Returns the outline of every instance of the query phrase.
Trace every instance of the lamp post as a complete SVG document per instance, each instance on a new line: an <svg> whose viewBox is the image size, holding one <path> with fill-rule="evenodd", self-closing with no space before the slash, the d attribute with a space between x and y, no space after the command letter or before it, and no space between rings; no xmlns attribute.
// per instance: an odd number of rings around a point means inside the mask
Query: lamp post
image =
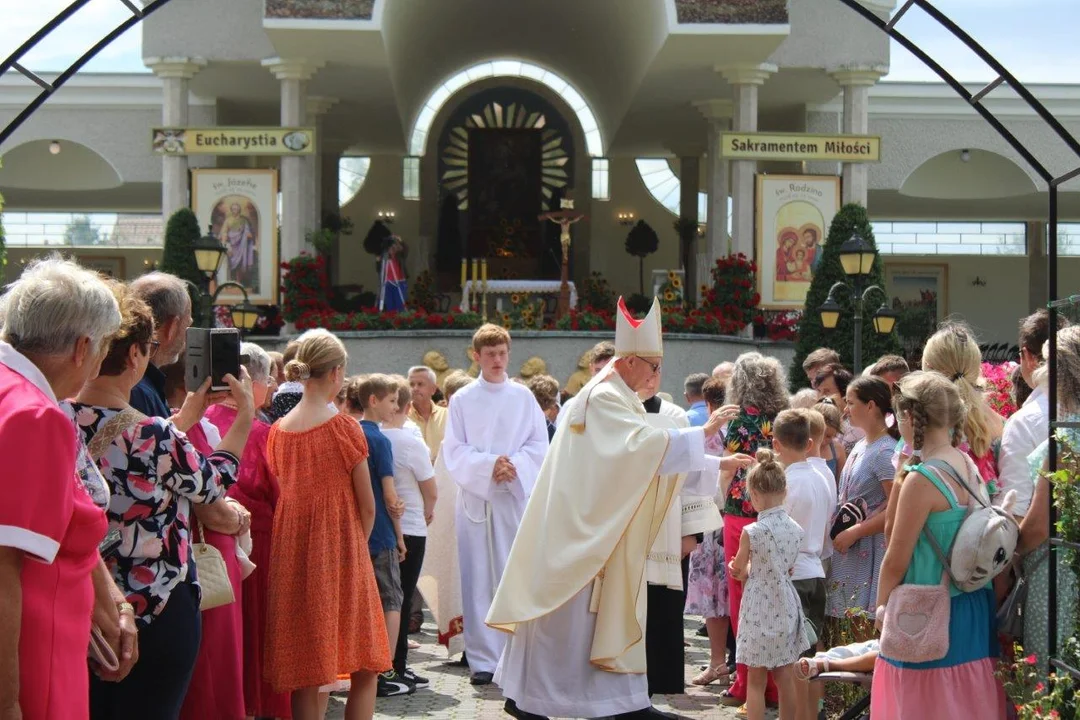
<svg viewBox="0 0 1080 720"><path fill-rule="evenodd" d="M836 283L830 288L826 301L818 308L824 329L835 329L840 321L841 308L836 299L836 292L846 292L854 310L854 374L859 374L862 370L862 325L864 309L871 295L875 292L882 294L883 304L873 313L872 320L875 331L882 335L887 335L894 331L898 314L888 307L888 294L878 285L865 286L878 252L862 236L855 234L840 247L840 261L845 274L852 280L854 288L842 281Z"/></svg>
<svg viewBox="0 0 1080 720"><path fill-rule="evenodd" d="M198 239L193 246L193 252L196 264L203 277L202 287L197 288L204 301L205 311L203 318L205 327L213 327L213 309L221 292L227 288L231 288L239 290L243 298L241 302L233 304L230 311L233 324L243 335L253 329L261 314L261 310L251 303L246 289L238 283L229 281L218 285L211 294L210 287L217 275L221 261L228 253L227 249L213 234L211 225L206 235Z"/></svg>

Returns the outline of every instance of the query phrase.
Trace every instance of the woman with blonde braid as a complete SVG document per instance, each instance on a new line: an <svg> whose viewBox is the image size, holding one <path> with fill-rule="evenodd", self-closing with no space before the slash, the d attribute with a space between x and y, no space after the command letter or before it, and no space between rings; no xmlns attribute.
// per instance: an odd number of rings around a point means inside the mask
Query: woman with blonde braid
<svg viewBox="0 0 1080 720"><path fill-rule="evenodd" d="M948 323L943 326L928 340L923 352L922 363L923 369L940 373L954 383L967 410L966 420L963 429L963 442L961 446L973 460L983 480L990 485L991 494L995 493L998 474L998 455L1005 422L988 404L983 393L983 379L981 375L981 354L975 337L965 325L957 323Z"/></svg>
<svg viewBox="0 0 1080 720"><path fill-rule="evenodd" d="M970 497L967 487L978 492L979 472L970 456L960 448L961 430L968 423L959 388L937 372L915 372L898 381L893 390L893 406L901 434L914 453L903 482L895 492L896 518L880 572L876 602L878 627L891 594L900 584L935 585L941 583L944 569L926 533L931 533L941 548L950 548L967 514ZM871 716L876 720L906 720L910 718L1003 718L1003 698L993 672L998 648L994 630L994 600L990 584L971 592L962 592L950 583L949 648L943 659L921 663L904 662L879 654L873 673Z"/></svg>

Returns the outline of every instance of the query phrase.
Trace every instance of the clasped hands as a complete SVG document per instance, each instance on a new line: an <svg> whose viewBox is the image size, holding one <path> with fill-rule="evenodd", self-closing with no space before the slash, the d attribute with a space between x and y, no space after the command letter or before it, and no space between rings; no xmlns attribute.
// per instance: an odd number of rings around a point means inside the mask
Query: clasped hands
<svg viewBox="0 0 1080 720"><path fill-rule="evenodd" d="M508 457L504 456L499 456L495 462L492 477L493 481L497 484L507 483L513 481L517 476L517 472L515 467Z"/></svg>

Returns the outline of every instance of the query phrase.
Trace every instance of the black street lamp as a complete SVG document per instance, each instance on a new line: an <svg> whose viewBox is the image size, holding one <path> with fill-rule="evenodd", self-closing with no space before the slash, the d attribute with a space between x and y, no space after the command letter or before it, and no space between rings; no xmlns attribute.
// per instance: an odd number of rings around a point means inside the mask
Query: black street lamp
<svg viewBox="0 0 1080 720"><path fill-rule="evenodd" d="M253 329L261 314L261 310L250 302L246 288L235 282L226 282L217 286L212 294L209 289L217 274L222 260L227 254L227 249L213 234L211 225L207 234L196 241L193 247L193 252L196 264L203 277L202 287L198 289L204 301L205 310L204 321L205 327L211 327L213 323L213 309L221 292L227 288L238 289L242 296L242 301L231 306L230 312L233 325L244 334Z"/></svg>
<svg viewBox="0 0 1080 720"><path fill-rule="evenodd" d="M824 329L835 329L840 321L841 308L836 299L836 292L845 291L854 308L854 374L862 372L862 329L863 313L870 295L875 291L881 294L883 302L871 318L876 333L887 335L894 331L898 314L888 306L888 296L882 288L876 285L864 286L873 266L878 251L861 236L856 233L840 247L840 259L844 272L853 282L854 288L842 281L836 283L830 288L826 301L818 308Z"/></svg>

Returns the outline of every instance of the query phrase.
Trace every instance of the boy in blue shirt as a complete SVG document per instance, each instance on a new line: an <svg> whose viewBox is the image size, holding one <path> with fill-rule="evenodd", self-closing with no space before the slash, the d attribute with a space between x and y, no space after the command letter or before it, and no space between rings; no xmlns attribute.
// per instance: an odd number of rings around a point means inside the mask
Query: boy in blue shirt
<svg viewBox="0 0 1080 720"><path fill-rule="evenodd" d="M405 548L399 522L404 510L404 504L398 499L394 484L394 468L391 444L377 424L391 418L396 409L397 396L391 379L386 375L372 374L355 378L349 386L345 397L350 414L363 414L360 424L368 444L369 455L367 459L376 508L374 524L369 539L369 549L382 603L390 647L395 647L400 626L401 607L403 598L399 562L404 556ZM377 696L388 697L415 693L415 687L391 669L379 675Z"/></svg>

